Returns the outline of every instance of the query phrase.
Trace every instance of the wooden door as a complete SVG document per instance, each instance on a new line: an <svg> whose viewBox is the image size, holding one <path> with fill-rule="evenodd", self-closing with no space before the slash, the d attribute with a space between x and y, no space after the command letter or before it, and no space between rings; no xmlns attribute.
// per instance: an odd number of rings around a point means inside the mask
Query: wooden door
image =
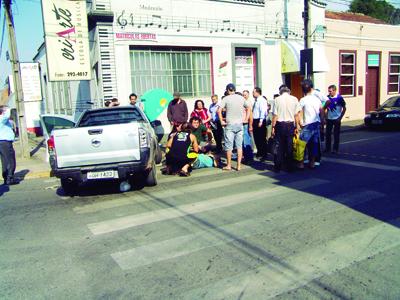
<svg viewBox="0 0 400 300"><path fill-rule="evenodd" d="M368 112L377 108L379 103L379 67L368 67L367 70L366 81L365 106L366 112Z"/></svg>
<svg viewBox="0 0 400 300"><path fill-rule="evenodd" d="M303 76L297 73L293 73L292 75L291 73L290 83L291 95L292 95L299 99L303 97L302 86L301 88L301 83L303 79Z"/></svg>

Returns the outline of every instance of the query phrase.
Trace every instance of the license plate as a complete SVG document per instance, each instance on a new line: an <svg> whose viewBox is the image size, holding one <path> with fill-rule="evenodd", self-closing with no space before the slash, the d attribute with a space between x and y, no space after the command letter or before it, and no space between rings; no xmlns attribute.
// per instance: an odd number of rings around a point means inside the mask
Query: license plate
<svg viewBox="0 0 400 300"><path fill-rule="evenodd" d="M383 120L371 120L371 123L375 125L379 125L383 124Z"/></svg>
<svg viewBox="0 0 400 300"><path fill-rule="evenodd" d="M118 172L117 172L113 170L109 170L105 171L93 172L88 172L87 175L87 179L105 179L118 178Z"/></svg>

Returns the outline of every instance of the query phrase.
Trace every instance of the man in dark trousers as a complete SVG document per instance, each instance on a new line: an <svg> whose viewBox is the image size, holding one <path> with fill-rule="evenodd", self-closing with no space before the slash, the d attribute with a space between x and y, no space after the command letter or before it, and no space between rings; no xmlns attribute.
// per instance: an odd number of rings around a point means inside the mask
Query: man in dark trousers
<svg viewBox="0 0 400 300"><path fill-rule="evenodd" d="M14 174L16 166L15 152L13 146L13 144L15 137L12 124L10 121L10 109L5 106L0 106L0 152L2 167L2 174L4 181L4 185L9 185L16 184L17 182L14 177Z"/></svg>
<svg viewBox="0 0 400 300"><path fill-rule="evenodd" d="M188 111L186 103L181 97L179 92L174 92L173 97L175 98L169 103L167 111L167 117L171 125L174 126L174 124L179 123L181 124L187 122L188 118Z"/></svg>
<svg viewBox="0 0 400 300"><path fill-rule="evenodd" d="M275 99L275 102L272 108L272 130L271 134L278 142L278 152L274 159L274 171L279 172L284 164L286 165L289 171L293 169L293 157L292 153L293 149L293 137L299 126L299 113L301 109L298 99L295 97L290 95L290 89L285 85L281 85L279 90L280 96Z"/></svg>
<svg viewBox="0 0 400 300"><path fill-rule="evenodd" d="M266 143L267 127L266 123L268 116L268 103L266 99L262 96L262 92L259 87L255 87L253 91L254 100L255 99L252 111L253 125L253 131L254 141L256 145L257 151L256 157L263 159L265 159L267 154L266 151Z"/></svg>
<svg viewBox="0 0 400 300"><path fill-rule="evenodd" d="M345 101L341 95L337 93L337 89L335 85L330 85L328 88L328 93L329 93L328 97L329 99L326 104L327 115L326 134L326 145L325 152L331 152L331 142L332 128L333 130L334 140L332 153L337 154L339 150L340 130L341 125L341 121L346 111L346 105Z"/></svg>

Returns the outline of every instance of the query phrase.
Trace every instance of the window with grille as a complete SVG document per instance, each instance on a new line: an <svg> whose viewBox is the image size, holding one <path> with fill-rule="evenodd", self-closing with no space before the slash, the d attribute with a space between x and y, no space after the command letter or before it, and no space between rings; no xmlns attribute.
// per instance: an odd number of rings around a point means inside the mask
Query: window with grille
<svg viewBox="0 0 400 300"><path fill-rule="evenodd" d="M132 91L142 96L147 90L158 88L166 90L172 93L176 91L180 92L182 96L191 97L210 96L212 92L211 63L211 53L209 49L202 50L186 49L181 49L150 48L146 49L131 49L130 54Z"/></svg>
<svg viewBox="0 0 400 300"><path fill-rule="evenodd" d="M340 68L339 89L339 93L344 96L356 96L355 90L356 84L356 51L340 51Z"/></svg>
<svg viewBox="0 0 400 300"><path fill-rule="evenodd" d="M388 92L391 93L400 93L400 53L390 53L389 56L389 67L388 88Z"/></svg>

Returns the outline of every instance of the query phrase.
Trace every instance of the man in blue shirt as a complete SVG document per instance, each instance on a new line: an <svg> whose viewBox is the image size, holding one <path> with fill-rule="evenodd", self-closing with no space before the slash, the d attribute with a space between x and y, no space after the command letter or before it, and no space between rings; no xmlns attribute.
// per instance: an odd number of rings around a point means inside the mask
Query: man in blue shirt
<svg viewBox="0 0 400 300"><path fill-rule="evenodd" d="M255 87L253 91L253 95L255 99L252 112L253 116L253 131L254 141L256 145L257 151L256 157L261 158L265 158L267 154L266 149L266 136L267 132L266 123L268 116L268 103L266 99L262 96L262 92L259 87Z"/></svg>
<svg viewBox="0 0 400 300"><path fill-rule="evenodd" d="M10 109L5 106L0 106L0 152L2 167L2 175L4 180L4 184L9 185L18 183L14 178L14 174L16 166L15 153L13 146L15 136L12 125L10 121Z"/></svg>
<svg viewBox="0 0 400 300"><path fill-rule="evenodd" d="M338 92L337 94L337 89L335 85L330 85L328 88L328 96L329 100L327 101L325 106L327 113L326 136L326 143L325 152L331 152L331 142L332 128L333 130L334 140L332 153L338 153L339 149L340 133L341 121L346 111L346 104L342 96Z"/></svg>

